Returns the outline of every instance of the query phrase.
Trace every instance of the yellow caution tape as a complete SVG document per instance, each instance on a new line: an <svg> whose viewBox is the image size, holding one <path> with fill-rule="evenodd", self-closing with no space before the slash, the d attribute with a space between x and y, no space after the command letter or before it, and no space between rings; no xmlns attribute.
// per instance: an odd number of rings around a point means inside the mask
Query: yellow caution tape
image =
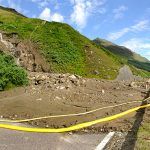
<svg viewBox="0 0 150 150"><path fill-rule="evenodd" d="M69 117L74 116L80 116L90 114L100 110L111 108L112 108L125 105L130 104L143 102L141 101L131 101L133 102L128 102L124 103L111 106L108 106L95 109L90 111L79 113L72 114L58 115L48 116L33 118L29 119L15 120L0 120L0 122L17 123L19 123L32 121L44 119L53 118ZM144 100L142 101L144 101L148 100L146 99Z"/></svg>
<svg viewBox="0 0 150 150"><path fill-rule="evenodd" d="M133 112L138 110L141 109L145 108L150 107L150 104L145 105L134 108L130 109L121 113L111 116L103 118L88 122L83 123L68 127L64 128L53 129L49 128L35 128L16 126L12 125L0 124L0 128L3 128L8 129L21 131L32 132L37 132L41 133L39 132L46 133L67 132L77 130L84 128L89 127L96 124L104 122L113 120L121 117Z"/></svg>

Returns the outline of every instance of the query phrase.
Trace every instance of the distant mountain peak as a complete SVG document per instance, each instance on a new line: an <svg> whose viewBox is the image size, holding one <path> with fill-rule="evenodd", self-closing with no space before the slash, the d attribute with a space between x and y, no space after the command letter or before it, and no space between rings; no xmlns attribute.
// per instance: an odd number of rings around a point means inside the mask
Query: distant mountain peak
<svg viewBox="0 0 150 150"><path fill-rule="evenodd" d="M13 8L11 8L0 6L0 9L3 10L13 13L19 15L23 17L27 17L17 11Z"/></svg>

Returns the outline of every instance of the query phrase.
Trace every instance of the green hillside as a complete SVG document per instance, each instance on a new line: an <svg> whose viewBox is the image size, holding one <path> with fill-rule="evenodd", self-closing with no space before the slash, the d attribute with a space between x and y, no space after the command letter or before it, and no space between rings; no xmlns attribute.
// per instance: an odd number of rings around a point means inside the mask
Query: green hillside
<svg viewBox="0 0 150 150"><path fill-rule="evenodd" d="M50 70L53 72L73 73L87 77L94 77L108 79L114 79L117 75L119 69L121 65L118 61L116 61L101 49L95 46L92 41L83 36L78 32L68 25L63 23L50 22L46 22L39 19L32 19L23 17L15 13L1 9L0 12L0 30L2 31L13 32L17 33L21 40L31 41L37 45L39 49L39 53L45 56L46 59L50 66Z"/></svg>
<svg viewBox="0 0 150 150"><path fill-rule="evenodd" d="M146 77L150 76L150 61L144 57L143 57L127 48L122 46L117 45L109 41L102 39L98 38L93 41L97 44L97 45L106 49L116 57L120 60L121 60L121 62L125 64L130 65L131 68L136 75L138 75L138 74L142 76L143 76L143 72L144 73ZM138 71L137 69L138 67Z"/></svg>
<svg viewBox="0 0 150 150"><path fill-rule="evenodd" d="M47 22L39 19L33 19L25 17L22 15L11 9L4 8L0 8L0 32L14 33L18 35L19 40L34 43L38 48L38 52L46 58L47 64L49 64L50 70L52 72L71 73L80 75L86 77L91 77L107 79L115 79L118 74L119 68L125 64L119 57L117 57L106 49L104 47L98 46L92 41L85 37L68 25L64 23L51 22ZM136 72L140 72L141 75L144 71L137 69L133 67Z"/></svg>

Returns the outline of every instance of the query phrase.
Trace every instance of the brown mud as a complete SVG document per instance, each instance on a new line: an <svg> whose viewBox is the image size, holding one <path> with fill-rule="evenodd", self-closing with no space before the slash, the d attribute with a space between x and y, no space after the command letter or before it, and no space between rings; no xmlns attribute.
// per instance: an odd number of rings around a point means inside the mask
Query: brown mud
<svg viewBox="0 0 150 150"><path fill-rule="evenodd" d="M128 81L111 81L92 79L81 78L81 77L75 75L65 74L34 73L33 73L30 73L29 76L31 81L31 85L27 87L18 88L8 91L0 92L0 114L1 118L16 119L22 119L38 117L53 115L59 115L86 112L98 108L115 105L122 103L135 101L138 100L143 100L147 94L148 90L149 83L146 83L146 81L138 81L134 82ZM28 123L34 125L32 126L57 128L66 127L85 122L90 121L109 116L122 112L134 107L141 106L142 102L140 103L134 103L117 107L100 110L91 114L81 116L77 116L58 118L44 119L42 120L32 121ZM90 127L90 131L99 131L103 132L114 131L129 131L132 127L136 119L136 112L128 115L122 118L113 121L100 124ZM150 122L149 116L148 118L147 114L149 108L147 108L144 117L144 121ZM85 132L87 129L84 129Z"/></svg>

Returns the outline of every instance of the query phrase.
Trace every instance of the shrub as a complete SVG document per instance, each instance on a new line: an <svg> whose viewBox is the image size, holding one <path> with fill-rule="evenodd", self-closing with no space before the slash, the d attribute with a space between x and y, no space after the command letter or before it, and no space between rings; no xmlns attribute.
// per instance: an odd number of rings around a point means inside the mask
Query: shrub
<svg viewBox="0 0 150 150"><path fill-rule="evenodd" d="M28 84L27 73L20 67L16 65L14 60L13 57L6 55L2 53L0 53L0 90L5 90L3 89L19 86L26 85Z"/></svg>

